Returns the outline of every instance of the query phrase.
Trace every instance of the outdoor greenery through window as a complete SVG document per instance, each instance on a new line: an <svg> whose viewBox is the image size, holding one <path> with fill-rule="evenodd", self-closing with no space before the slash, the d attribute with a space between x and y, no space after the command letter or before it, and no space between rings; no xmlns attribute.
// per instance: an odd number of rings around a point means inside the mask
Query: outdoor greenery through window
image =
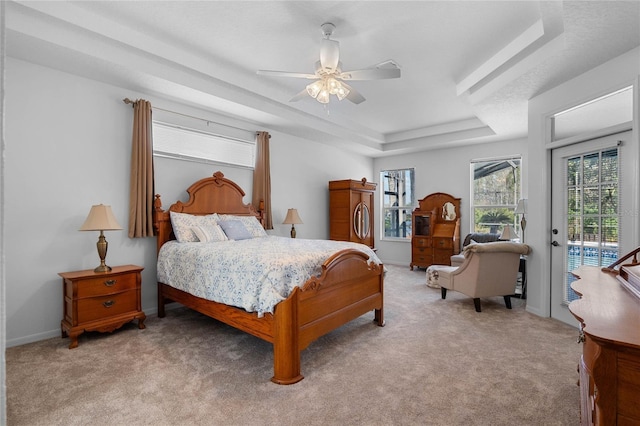
<svg viewBox="0 0 640 426"><path fill-rule="evenodd" d="M479 233L500 233L506 224L512 224L519 236L521 233L519 220L514 213L515 208L521 196L521 157L513 157L509 158L472 161L470 166L472 180L471 187L473 192L472 197L473 228L472 232Z"/></svg>
<svg viewBox="0 0 640 426"><path fill-rule="evenodd" d="M414 186L414 168L409 169L391 170L385 170L380 172L380 180L382 188L382 222L383 226L382 239L395 239L410 240L411 236L411 223L412 211L415 205Z"/></svg>

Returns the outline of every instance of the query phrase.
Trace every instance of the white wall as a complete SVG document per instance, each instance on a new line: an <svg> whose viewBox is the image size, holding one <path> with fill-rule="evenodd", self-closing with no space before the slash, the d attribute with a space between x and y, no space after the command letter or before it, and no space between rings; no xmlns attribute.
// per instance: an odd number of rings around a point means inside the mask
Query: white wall
<svg viewBox="0 0 640 426"><path fill-rule="evenodd" d="M96 247L98 233L77 231L94 203L110 204L120 224L127 227L129 169L133 110L122 102L123 98L144 98L164 107L184 108L177 104L7 57L6 68L6 94L5 225L6 305L7 347L60 335L60 322L62 318L62 297L60 272L95 268L99 263ZM371 180L372 160L346 151L297 138L272 132L271 146L272 198L275 230L271 234L288 236L289 227L280 224L288 207L297 207L304 222L296 227L299 238L328 238L328 195L327 184L328 180L366 177ZM109 245L107 265L132 264L143 265L142 308L149 315L156 312L155 255L155 238L129 239L126 230L106 232ZM162 193L165 208L178 199L174 193L183 191L197 178L209 176L219 169L247 191L246 201L250 203L252 172L245 169L227 168L180 161L157 160L155 168L163 174L156 184L156 192ZM184 107L187 114L195 110Z"/></svg>
<svg viewBox="0 0 640 426"><path fill-rule="evenodd" d="M530 163L536 167L530 167L528 196L530 212L527 216L527 243L533 247L534 253L529 259L527 264L528 280L528 291L527 310L542 316L550 316L550 258L551 226L550 219L551 199L550 169L551 148L555 147L548 139L548 125L546 118L552 114L629 85L634 84L634 127L632 135L632 154L629 159L634 165L636 178L631 184L635 187L634 214L638 213L638 156L640 140L638 125L640 111L638 97L638 82L640 74L640 48L636 48L550 90L531 99L529 103L529 129ZM639 229L636 227L631 236L637 244L640 240Z"/></svg>
<svg viewBox="0 0 640 426"><path fill-rule="evenodd" d="M375 181L379 182L379 171L404 168L415 168L415 188L417 200L421 199L434 192L442 192L450 194L461 199L461 239L470 232L472 219L470 215L470 160L512 155L521 155L523 159L523 191L526 186L527 166L527 139L520 139L495 143L429 151L383 158L379 158L374 161ZM396 241L380 240L381 230L381 212L380 197L379 202L376 206L375 223L376 229L376 246L382 261L386 263L404 265L408 267L411 261L411 248L410 241Z"/></svg>
<svg viewBox="0 0 640 426"><path fill-rule="evenodd" d="M6 28L5 25L5 2L1 2L0 5L0 333L3 337L0 340L0 424L6 424L6 369L5 354L6 342L4 336L6 336L6 291L5 293L6 283L4 269L4 249L5 245L4 230L4 156L4 122L5 74L5 39Z"/></svg>

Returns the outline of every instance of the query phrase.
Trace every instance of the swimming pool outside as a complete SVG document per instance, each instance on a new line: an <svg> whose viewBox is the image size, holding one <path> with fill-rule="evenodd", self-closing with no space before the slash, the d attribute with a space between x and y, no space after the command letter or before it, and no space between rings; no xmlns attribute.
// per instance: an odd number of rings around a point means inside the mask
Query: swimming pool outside
<svg viewBox="0 0 640 426"><path fill-rule="evenodd" d="M583 246L568 242L567 247L567 268L566 293L566 301L570 302L580 297L570 288L571 283L577 279L570 272L583 265L603 267L614 263L618 258L618 248L617 244L608 246L603 248L599 248L596 243L587 243Z"/></svg>

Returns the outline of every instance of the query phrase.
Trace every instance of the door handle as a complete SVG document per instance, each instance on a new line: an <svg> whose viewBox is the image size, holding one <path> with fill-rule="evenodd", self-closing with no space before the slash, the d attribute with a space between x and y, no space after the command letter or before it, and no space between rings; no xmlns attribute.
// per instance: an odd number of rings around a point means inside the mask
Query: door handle
<svg viewBox="0 0 640 426"><path fill-rule="evenodd" d="M555 247L558 247L560 244L556 241L555 240L551 242L551 245Z"/></svg>

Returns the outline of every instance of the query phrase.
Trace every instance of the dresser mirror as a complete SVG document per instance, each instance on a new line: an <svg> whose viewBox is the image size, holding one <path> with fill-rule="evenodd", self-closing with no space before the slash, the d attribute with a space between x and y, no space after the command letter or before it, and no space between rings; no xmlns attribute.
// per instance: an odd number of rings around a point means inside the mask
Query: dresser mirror
<svg viewBox="0 0 640 426"><path fill-rule="evenodd" d="M456 213L454 204L450 202L446 202L443 204L442 211L442 217L443 219L448 221L455 220L456 218Z"/></svg>
<svg viewBox="0 0 640 426"><path fill-rule="evenodd" d="M354 210L354 231L357 237L361 239L366 238L369 233L370 224L369 219L370 217L369 208L364 202L360 202Z"/></svg>

